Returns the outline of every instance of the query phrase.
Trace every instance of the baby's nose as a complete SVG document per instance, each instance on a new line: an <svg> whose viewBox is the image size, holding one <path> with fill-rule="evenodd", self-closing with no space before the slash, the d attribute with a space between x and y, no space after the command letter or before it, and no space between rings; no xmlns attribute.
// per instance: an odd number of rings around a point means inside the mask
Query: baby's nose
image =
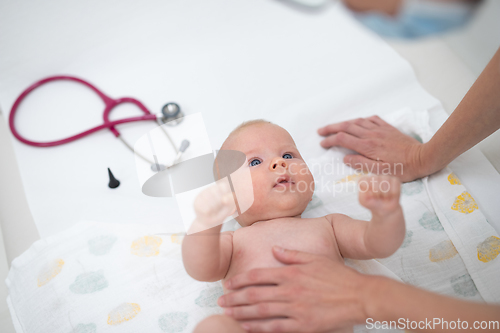
<svg viewBox="0 0 500 333"><path fill-rule="evenodd" d="M283 158L278 157L274 159L271 162L269 167L270 171L275 171L279 169L281 167L287 169L288 166L286 162Z"/></svg>

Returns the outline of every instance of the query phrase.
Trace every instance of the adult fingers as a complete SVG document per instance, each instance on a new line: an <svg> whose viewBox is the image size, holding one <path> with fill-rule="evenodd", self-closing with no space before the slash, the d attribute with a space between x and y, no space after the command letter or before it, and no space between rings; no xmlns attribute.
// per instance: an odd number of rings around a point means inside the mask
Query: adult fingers
<svg viewBox="0 0 500 333"><path fill-rule="evenodd" d="M290 315L290 305L286 303L278 302L267 302L253 305L245 306L240 306L232 308L226 308L223 313L237 320L241 320L262 319L280 317L286 317Z"/></svg>
<svg viewBox="0 0 500 333"><path fill-rule="evenodd" d="M369 117L366 119L374 123L379 126L389 125L388 124L387 122L386 122L378 116L376 115Z"/></svg>
<svg viewBox="0 0 500 333"><path fill-rule="evenodd" d="M344 158L344 163L349 166L357 170L360 170L366 173L380 174L387 175L391 175L398 178L402 181L409 181L403 178L403 163L389 163L380 161L376 161L365 157L361 155L346 155Z"/></svg>
<svg viewBox="0 0 500 333"><path fill-rule="evenodd" d="M353 154L351 155L346 155L344 158L344 163L349 166L357 170L362 170L360 171L367 172L377 174L382 172L382 162L376 161L368 158L362 155Z"/></svg>
<svg viewBox="0 0 500 333"><path fill-rule="evenodd" d="M353 121L349 121L338 123L328 125L322 128L318 129L318 134L325 136L342 132L348 133L358 137L366 137L369 131L369 127L365 127L360 124L363 123L363 118L356 123ZM371 124L374 126L378 126L373 123L367 120Z"/></svg>
<svg viewBox="0 0 500 333"><path fill-rule="evenodd" d="M369 143L367 139L362 139L347 133L343 132L339 132L339 133L331 135L322 140L320 144L324 148L329 148L333 146L339 146L347 148L358 152L362 154L369 149Z"/></svg>
<svg viewBox="0 0 500 333"><path fill-rule="evenodd" d="M225 288L230 290L234 290L254 285L268 285L279 284L287 273L288 267L279 267L277 268L265 268L253 269L243 273L241 273L227 280L224 284Z"/></svg>
<svg viewBox="0 0 500 333"><path fill-rule="evenodd" d="M284 289L277 286L259 286L257 287L250 287L240 290L233 291L228 293L224 295L219 298L218 303L221 307L226 307L224 308L253 304L270 301L286 301L289 297L289 292L286 292Z"/></svg>
<svg viewBox="0 0 500 333"><path fill-rule="evenodd" d="M295 319L287 318L281 319L265 320L261 320L247 321L242 323L242 327L248 332L274 332L272 333L279 332L298 332L298 327L299 323Z"/></svg>
<svg viewBox="0 0 500 333"><path fill-rule="evenodd" d="M318 129L318 134L325 136L336 133L340 131L346 131L350 125L355 125L367 129L373 129L379 127L378 120L382 120L377 116L373 116L368 118L359 118L337 123L330 124L326 126L322 127Z"/></svg>
<svg viewBox="0 0 500 333"><path fill-rule="evenodd" d="M294 250L288 250L274 245L273 250L273 254L277 260L283 263L288 264L306 264L315 260L319 257L313 254L308 253Z"/></svg>
<svg viewBox="0 0 500 333"><path fill-rule="evenodd" d="M373 129L379 127L379 125L371 120L370 118L357 118L357 119L350 121L357 125L367 129Z"/></svg>

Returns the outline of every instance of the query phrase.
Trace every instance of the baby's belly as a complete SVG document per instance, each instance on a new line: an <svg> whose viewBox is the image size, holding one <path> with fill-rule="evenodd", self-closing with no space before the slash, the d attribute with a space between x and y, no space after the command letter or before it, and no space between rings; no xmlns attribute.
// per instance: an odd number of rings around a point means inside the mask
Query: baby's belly
<svg viewBox="0 0 500 333"><path fill-rule="evenodd" d="M262 268L279 267L284 265L273 256L272 250L273 246L279 246L286 249L302 251L314 254L327 256L333 260L342 260L334 235L331 225L326 219L302 219L298 221L288 222L285 220L264 222L237 230L233 236L233 251L230 268L224 280L243 272L256 268Z"/></svg>

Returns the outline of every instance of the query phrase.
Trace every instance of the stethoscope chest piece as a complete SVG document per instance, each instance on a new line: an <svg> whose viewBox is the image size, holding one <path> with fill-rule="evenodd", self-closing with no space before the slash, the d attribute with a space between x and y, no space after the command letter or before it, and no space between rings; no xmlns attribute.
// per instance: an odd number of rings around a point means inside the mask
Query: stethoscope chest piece
<svg viewBox="0 0 500 333"><path fill-rule="evenodd" d="M161 122L170 126L174 126L179 124L183 119L184 115L180 107L177 103L171 102L164 105L161 112L162 113Z"/></svg>

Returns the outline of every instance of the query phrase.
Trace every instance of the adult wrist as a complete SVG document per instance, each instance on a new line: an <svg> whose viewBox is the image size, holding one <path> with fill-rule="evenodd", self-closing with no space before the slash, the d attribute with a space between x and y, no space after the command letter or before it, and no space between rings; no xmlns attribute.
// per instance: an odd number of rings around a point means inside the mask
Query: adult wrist
<svg viewBox="0 0 500 333"><path fill-rule="evenodd" d="M434 145L431 138L431 141L425 143L421 145L419 155L420 167L419 174L419 178L425 177L430 175L444 168L448 163L442 160L443 153L435 150Z"/></svg>
<svg viewBox="0 0 500 333"><path fill-rule="evenodd" d="M384 320L386 316L386 312L385 305L390 301L388 297L391 291L391 284L392 280L388 278L380 276L366 276L367 278L365 284L365 291L363 299L364 301L364 309L365 315L364 322L368 319L379 320Z"/></svg>

